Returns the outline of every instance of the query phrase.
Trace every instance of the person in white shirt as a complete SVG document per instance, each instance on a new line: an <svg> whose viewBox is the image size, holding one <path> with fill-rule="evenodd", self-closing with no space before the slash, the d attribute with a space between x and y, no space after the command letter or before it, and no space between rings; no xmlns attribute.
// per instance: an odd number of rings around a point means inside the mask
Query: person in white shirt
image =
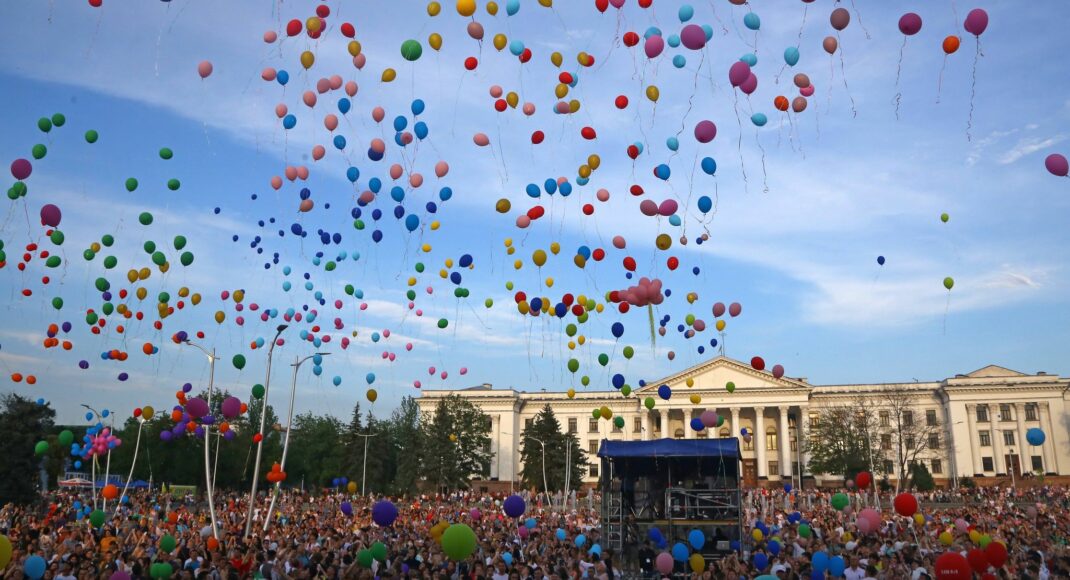
<svg viewBox="0 0 1070 580"><path fill-rule="evenodd" d="M857 556L850 556L850 566L844 571L844 575L847 580L863 580L866 575L866 570L860 566L859 559Z"/></svg>

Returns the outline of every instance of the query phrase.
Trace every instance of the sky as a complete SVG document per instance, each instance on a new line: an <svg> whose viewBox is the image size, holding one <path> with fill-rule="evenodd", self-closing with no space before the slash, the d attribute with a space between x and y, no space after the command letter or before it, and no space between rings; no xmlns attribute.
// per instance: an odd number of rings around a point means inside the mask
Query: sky
<svg viewBox="0 0 1070 580"><path fill-rule="evenodd" d="M273 393L290 385L294 358L329 351L317 376L310 363L297 371L297 410L346 416L356 401L382 417L419 388L460 388L483 383L523 390L607 389L618 372L633 386L686 368L716 354L783 365L787 375L819 384L938 380L995 363L1018 371L1068 375L1070 181L1045 172L1045 155L1070 152L1070 80L1059 57L1070 49L1062 24L1070 20L1070 4L980 2L991 22L979 40L961 27L970 6L959 2L839 3L852 13L834 56L823 51L832 2L696 3L690 24L708 25L712 34L702 51L669 47L655 59L621 42L625 32L679 34L681 2L657 0L646 10L630 0L601 14L590 1L540 3L522 0L517 14L475 12L486 33L480 44L451 0L432 18L425 2L332 2L322 37L286 36L286 22L311 17L320 2L105 2L98 9L83 1L6 3L0 10L1 157L33 161L25 198L5 202L0 231L8 261L0 273L0 390L48 400L65 423L81 421L82 403L127 415L137 406L170 407L181 384L207 385L208 358L169 339L179 330L205 333L199 343L219 354L214 383L247 400L250 386L264 381L267 348L249 348L258 338L269 340L288 309L304 313L274 350ZM637 260L636 276L658 277L671 292L653 314L668 330L653 343L645 306L620 314L613 303L578 327L586 343L569 349L568 320L519 314L514 292L561 301L565 292L597 299L634 284L621 264L626 255ZM145 313L142 321L111 316L100 335L88 332L87 309L101 313L105 300L94 285L99 277L132 295L111 301ZM331 74L358 85L348 115L337 109L342 90L319 94L312 108L302 96ZM749 97L730 85L727 69L747 53L757 56L758 89ZM804 112L782 113L773 107L774 96L798 97L795 74L806 73L815 90ZM402 147L394 142L394 117L427 123L428 137ZM37 215L45 203L62 209L63 246L51 243ZM175 304L183 287L203 298L154 325L161 291ZM647 200L677 200L682 226L639 212ZM555 90L562 70L577 77L566 98L582 105L574 114L557 114ZM41 347L49 325L70 322L71 349ZM526 195L526 185L565 177L573 195ZM21 254L31 242L64 259L54 270L37 256L20 271ZM743 305L721 335L713 330L713 303ZM273 190L270 179L299 164L309 167L309 178ZM351 21L366 62L358 70L339 27ZM385 183L372 204L361 208L362 231L351 213L374 177ZM492 43L499 32L533 52L527 64ZM495 110L492 86L536 108ZM925 22L919 34L905 38L895 23L909 10ZM143 248L150 241L167 254L172 268L160 273ZM171 240L184 235L196 261L182 268ZM709 327L689 339L676 329L690 313ZM581 245L608 255L579 269L572 261ZM717 124L716 139L700 144L692 131L704 119ZM399 48L407 38L421 42L422 58L408 63ZM87 262L82 253L107 233L117 241ZM393 215L397 204L421 220L411 234ZM521 229L516 217L539 204L546 216ZM583 186L576 177L592 153L602 162ZM947 35L961 35L961 49L945 57L940 44ZM44 134L37 121L63 113L67 123ZM265 67L289 72L288 85L261 79ZM152 277L130 285L125 272L150 266ZM374 137L387 142L382 162L367 156ZM298 123L286 130L275 109L282 102ZM784 49L795 45L802 56L794 67L785 66ZM300 189L308 188L316 207L300 213ZM758 32L743 26L752 7L761 18ZM112 348L129 352L126 362L101 359ZM242 311L221 292L245 291ZM660 232L674 239L668 252L654 248ZM714 176L698 168L704 156L717 160ZM541 269L531 259L538 248L551 254ZM700 195L716 200L714 211L698 210ZM307 72L298 60L306 49L316 58ZM667 181L652 175L659 163L672 169ZM593 67L577 63L580 50L595 57ZM29 155L38 142L49 150L42 160ZM207 79L197 75L202 60L214 65ZM635 161L625 153L634 142L644 146ZM441 270L462 276L459 286L439 276ZM334 133L324 126L328 113L340 119ZM394 163L404 166L400 182L388 175ZM428 44L432 32L444 38L438 52ZM644 96L652 84L661 92L656 104ZM425 177L421 187L408 186L412 171ZM400 204L388 194L396 184L405 192ZM503 197L513 206L505 215L494 209ZM396 81L380 81L385 68L396 69ZM92 128L101 138L89 145L82 136ZM769 118L762 128L750 121L755 112ZM614 321L625 325L619 340L610 333ZM439 161L450 164L445 177L434 175ZM625 110L613 106L618 94L630 99ZM613 248L614 235L627 238L626 249ZM106 255L118 258L115 270L102 266ZM472 72L462 66L468 56L480 61ZM248 361L239 371L231 359L239 353ZM342 238L324 245L319 230ZM414 119L412 100L426 104ZM455 264L471 255L472 269Z"/></svg>

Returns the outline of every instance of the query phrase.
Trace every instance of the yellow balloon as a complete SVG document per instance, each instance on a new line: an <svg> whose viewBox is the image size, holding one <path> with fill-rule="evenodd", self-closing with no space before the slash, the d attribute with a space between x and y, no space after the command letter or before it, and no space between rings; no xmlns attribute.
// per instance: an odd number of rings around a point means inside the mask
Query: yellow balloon
<svg viewBox="0 0 1070 580"><path fill-rule="evenodd" d="M440 277L444 279L448 277L449 273L446 269L441 269L439 273Z"/></svg>
<svg viewBox="0 0 1070 580"><path fill-rule="evenodd" d="M584 51L582 51L577 54L577 59L578 63L582 65L586 65L587 63L588 54Z"/></svg>
<svg viewBox="0 0 1070 580"><path fill-rule="evenodd" d="M694 573L700 573L705 571L706 565L705 559L700 553L695 553L690 556L689 563L691 568Z"/></svg>
<svg viewBox="0 0 1070 580"><path fill-rule="evenodd" d="M507 247L511 246L513 242L511 238L505 238L504 241L504 245Z"/></svg>
<svg viewBox="0 0 1070 580"><path fill-rule="evenodd" d="M116 311L120 314L125 314L128 310L128 308L126 304L120 304L116 307Z"/></svg>
<svg viewBox="0 0 1070 580"><path fill-rule="evenodd" d="M570 113L575 113L579 111L581 107L580 101L574 99L569 101L569 109Z"/></svg>
<svg viewBox="0 0 1070 580"><path fill-rule="evenodd" d="M570 388L567 392L567 395L569 399L573 399L574 398L576 393L574 389Z"/></svg>
<svg viewBox="0 0 1070 580"><path fill-rule="evenodd" d="M552 7L552 0L538 0L540 5L544 7Z"/></svg>
<svg viewBox="0 0 1070 580"><path fill-rule="evenodd" d="M663 233L658 235L655 241L656 247L660 250L667 250L671 247L672 243L672 238L667 234Z"/></svg>
<svg viewBox="0 0 1070 580"><path fill-rule="evenodd" d="M724 320L717 320L716 324L715 325L717 330L722 332L725 328L726 324Z"/></svg>
<svg viewBox="0 0 1070 580"><path fill-rule="evenodd" d="M417 283L417 279L414 277L409 277L407 281L408 286L413 286Z"/></svg>
<svg viewBox="0 0 1070 580"><path fill-rule="evenodd" d="M215 315L214 316L215 321L219 324L222 324L225 320L226 316L224 312L220 310L221 311L216 311Z"/></svg>
<svg viewBox="0 0 1070 580"><path fill-rule="evenodd" d="M690 378L687 378L685 382L687 387L690 388L694 386L694 379L689 377Z"/></svg>
<svg viewBox="0 0 1070 580"><path fill-rule="evenodd" d="M170 266L169 262L165 262L159 266L159 271L160 269L161 273L165 273L169 270Z"/></svg>
<svg viewBox="0 0 1070 580"><path fill-rule="evenodd" d="M456 7L457 12L462 16L468 17L473 15L476 10L476 4L475 0L457 0Z"/></svg>
<svg viewBox="0 0 1070 580"><path fill-rule="evenodd" d="M357 485L354 481L350 481L347 485L347 491L350 493L356 493L357 489Z"/></svg>
<svg viewBox="0 0 1070 580"><path fill-rule="evenodd" d="M586 340L585 336L583 335L579 335L577 338L579 344L581 345L585 344Z"/></svg>
<svg viewBox="0 0 1070 580"><path fill-rule="evenodd" d="M135 294L139 300L143 300L145 299L147 295L147 290L143 287L141 287L136 290Z"/></svg>
<svg viewBox="0 0 1070 580"><path fill-rule="evenodd" d="M558 255L560 251L561 245L557 242L552 242L550 245L550 250L553 255Z"/></svg>
<svg viewBox="0 0 1070 580"><path fill-rule="evenodd" d="M578 254L574 258L574 262L578 268L585 268L586 260L582 255Z"/></svg>
<svg viewBox="0 0 1070 580"><path fill-rule="evenodd" d="M763 532L759 529L756 528L752 530L752 536L754 540L758 542L762 541L762 540L764 536Z"/></svg>
<svg viewBox="0 0 1070 580"><path fill-rule="evenodd" d="M440 3L436 1L428 2L427 8L427 12L429 16L434 17L438 15L441 11L441 7Z"/></svg>
<svg viewBox="0 0 1070 580"><path fill-rule="evenodd" d="M692 404L698 404L702 401L700 395L696 394L693 394L690 396L690 400Z"/></svg>
<svg viewBox="0 0 1070 580"><path fill-rule="evenodd" d="M179 297L186 297L189 295L189 291L188 287L181 287L178 292Z"/></svg>
<svg viewBox="0 0 1070 580"><path fill-rule="evenodd" d="M547 255L545 251L541 249L538 249L533 252L532 259L534 264L539 267L543 266L546 262L547 258Z"/></svg>
<svg viewBox="0 0 1070 580"><path fill-rule="evenodd" d="M555 96L559 99L563 99L568 93L569 89L568 85L563 83L559 83L555 88Z"/></svg>
<svg viewBox="0 0 1070 580"><path fill-rule="evenodd" d="M360 42L355 40L351 40L348 44L348 51L350 55L355 57L361 53L362 47Z"/></svg>
<svg viewBox="0 0 1070 580"><path fill-rule="evenodd" d="M442 43L442 36L438 33L431 33L428 38L428 42L432 49L437 51L441 49Z"/></svg>
<svg viewBox="0 0 1070 580"><path fill-rule="evenodd" d="M243 290L235 290L232 295L233 299L235 303L241 303L243 300L245 295Z"/></svg>
<svg viewBox="0 0 1070 580"><path fill-rule="evenodd" d="M582 178L588 178L591 174L591 168L587 165L581 165L578 169L578 175Z"/></svg>
<svg viewBox="0 0 1070 580"><path fill-rule="evenodd" d="M316 32L320 30L321 26L321 20L317 17L309 17L306 21L306 27L309 32Z"/></svg>
<svg viewBox="0 0 1070 580"><path fill-rule="evenodd" d="M522 261L518 259L514 263L514 268L517 270L521 269L523 265Z"/></svg>
<svg viewBox="0 0 1070 580"><path fill-rule="evenodd" d="M315 55L310 51L303 51L300 57L300 61L302 65L306 70L312 67L315 61Z"/></svg>
<svg viewBox="0 0 1070 580"><path fill-rule="evenodd" d="M530 312L530 307L526 301L521 301L517 307L520 313L525 315Z"/></svg>
<svg viewBox="0 0 1070 580"><path fill-rule="evenodd" d="M101 246L99 242L95 242L91 243L90 248L94 253L99 252L101 248Z"/></svg>
<svg viewBox="0 0 1070 580"><path fill-rule="evenodd" d="M551 55L551 61L555 66L560 67L563 61L563 57L562 57L561 53L555 51Z"/></svg>
<svg viewBox="0 0 1070 580"><path fill-rule="evenodd" d="M551 305L549 297L542 297L542 309L541 311L545 313L549 312L550 310Z"/></svg>
<svg viewBox="0 0 1070 580"><path fill-rule="evenodd" d="M574 350L576 347L576 343L573 341L569 341L567 345L570 350Z"/></svg>
<svg viewBox="0 0 1070 580"><path fill-rule="evenodd" d="M693 292L689 292L686 297L688 302L692 305L698 298L698 297L697 293Z"/></svg>
<svg viewBox="0 0 1070 580"><path fill-rule="evenodd" d="M367 394L367 398L370 402L374 403L377 399L377 391L374 389L368 389Z"/></svg>
<svg viewBox="0 0 1070 580"><path fill-rule="evenodd" d="M608 407L604 406L600 408L600 414L603 419L608 419L612 418L613 414L611 410Z"/></svg>
<svg viewBox="0 0 1070 580"><path fill-rule="evenodd" d="M500 198L496 203L495 208L497 212L503 214L509 212L511 208L511 202L505 198Z"/></svg>
<svg viewBox="0 0 1070 580"><path fill-rule="evenodd" d="M491 1L486 4L486 9L489 14L493 16L497 14L498 10L498 6L496 2Z"/></svg>
<svg viewBox="0 0 1070 580"><path fill-rule="evenodd" d="M516 92L510 91L506 96L506 101L510 107L514 108L518 105L519 101L519 97Z"/></svg>
<svg viewBox="0 0 1070 580"><path fill-rule="evenodd" d="M953 542L953 536L950 531L945 531L939 534L939 538L940 542L945 546L950 546Z"/></svg>
<svg viewBox="0 0 1070 580"><path fill-rule="evenodd" d="M387 68L382 72L381 79L382 82L387 83L391 82L396 79L397 73L393 68Z"/></svg>
<svg viewBox="0 0 1070 580"><path fill-rule="evenodd" d="M596 305L595 310L598 313L602 313L604 309L604 305L600 303Z"/></svg>
<svg viewBox="0 0 1070 580"><path fill-rule="evenodd" d="M138 279L138 271L134 269L130 269L127 274L127 278L130 283L135 283Z"/></svg>
<svg viewBox="0 0 1070 580"><path fill-rule="evenodd" d="M426 243L421 246L421 251L424 253L429 253L432 249L431 245L427 243Z"/></svg>
<svg viewBox="0 0 1070 580"><path fill-rule="evenodd" d="M587 165L593 170L597 170L600 165L600 157L596 154L592 154L588 156Z"/></svg>
<svg viewBox="0 0 1070 580"><path fill-rule="evenodd" d="M151 420L155 412L152 406L148 405L142 408L142 417L146 420Z"/></svg>
<svg viewBox="0 0 1070 580"><path fill-rule="evenodd" d="M452 268L453 266L453 262L452 258L446 258L444 261L444 265L448 268Z"/></svg>
<svg viewBox="0 0 1070 580"><path fill-rule="evenodd" d="M430 227L432 231L437 231L440 227L440 222L441 221L435 220L431 222Z"/></svg>
<svg viewBox="0 0 1070 580"><path fill-rule="evenodd" d="M139 279L144 280L148 279L151 275L151 270L146 267L139 269Z"/></svg>
<svg viewBox="0 0 1070 580"><path fill-rule="evenodd" d="M547 287L552 287L554 283L554 279L551 277L547 277L545 282Z"/></svg>
<svg viewBox="0 0 1070 580"><path fill-rule="evenodd" d="M499 33L494 35L492 42L494 47L499 51L502 51L506 47L507 43L507 36L501 33Z"/></svg>
<svg viewBox="0 0 1070 580"><path fill-rule="evenodd" d="M512 255L515 253L516 249L515 247L508 247L507 250L507 255Z"/></svg>
<svg viewBox="0 0 1070 580"><path fill-rule="evenodd" d="M923 515L919 513L915 513L913 518L916 525L920 526L924 525L925 521L925 519Z"/></svg>
<svg viewBox="0 0 1070 580"><path fill-rule="evenodd" d="M201 295L198 293L194 293L191 297L191 303L194 305L198 305L201 301Z"/></svg>
<svg viewBox="0 0 1070 580"><path fill-rule="evenodd" d="M979 543L982 537L982 535L979 531L975 530L971 530L969 533L969 537L971 541L975 543Z"/></svg>
<svg viewBox="0 0 1070 580"><path fill-rule="evenodd" d="M657 102L660 95L660 91L657 86L653 85L649 85L646 90L646 95L649 100L653 102Z"/></svg>

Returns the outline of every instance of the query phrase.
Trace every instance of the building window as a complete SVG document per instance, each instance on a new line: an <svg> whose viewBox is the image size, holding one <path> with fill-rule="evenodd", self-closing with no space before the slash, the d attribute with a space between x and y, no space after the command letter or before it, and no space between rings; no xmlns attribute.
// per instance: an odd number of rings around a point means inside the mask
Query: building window
<svg viewBox="0 0 1070 580"><path fill-rule="evenodd" d="M588 450L589 454L593 455L597 455L599 446L599 440L589 440L589 446Z"/></svg>
<svg viewBox="0 0 1070 580"><path fill-rule="evenodd" d="M662 428L662 421L660 415L656 417L655 416L654 424L654 428L657 432L661 432Z"/></svg>
<svg viewBox="0 0 1070 580"><path fill-rule="evenodd" d="M913 412L910 410L904 410L902 413L902 417L903 425L908 427L914 425Z"/></svg>
<svg viewBox="0 0 1070 580"><path fill-rule="evenodd" d="M890 460L884 460L884 472L887 474L894 474L895 470L895 464Z"/></svg>
<svg viewBox="0 0 1070 580"><path fill-rule="evenodd" d="M930 434L928 438L928 445L929 449L940 449L940 438L938 434Z"/></svg>
<svg viewBox="0 0 1070 580"><path fill-rule="evenodd" d="M976 418L977 422L988 422L989 418L988 407L985 405L979 405L976 409Z"/></svg>
<svg viewBox="0 0 1070 580"><path fill-rule="evenodd" d="M703 429L703 430L696 432L695 435L696 438L704 439L709 437L710 435L710 430L708 429Z"/></svg>
<svg viewBox="0 0 1070 580"><path fill-rule="evenodd" d="M642 429L642 421L641 417L633 417L633 433L641 433Z"/></svg>
<svg viewBox="0 0 1070 580"><path fill-rule="evenodd" d="M1031 457L1032 470L1035 472L1043 472L1043 461L1042 456L1037 456L1035 455Z"/></svg>
<svg viewBox="0 0 1070 580"><path fill-rule="evenodd" d="M525 420L525 429L530 429L532 426L533 422L533 418L528 418L526 419Z"/></svg>
<svg viewBox="0 0 1070 580"><path fill-rule="evenodd" d="M685 438L684 437L684 430L682 429L676 429L674 433L674 438L679 439Z"/></svg>
<svg viewBox="0 0 1070 580"><path fill-rule="evenodd" d="M819 413L811 412L813 413L809 413L809 427L812 429L817 427L819 423Z"/></svg>
<svg viewBox="0 0 1070 580"><path fill-rule="evenodd" d="M885 410L881 410L879 414L879 423L881 427L888 427L890 423L890 418L889 411Z"/></svg>
<svg viewBox="0 0 1070 580"><path fill-rule="evenodd" d="M932 474L942 474L942 461L939 459L932 459L931 462L931 470L930 470Z"/></svg>
<svg viewBox="0 0 1070 580"><path fill-rule="evenodd" d="M780 475L779 468L779 461L768 461L768 475Z"/></svg>
<svg viewBox="0 0 1070 580"><path fill-rule="evenodd" d="M589 420L588 433L595 433L599 431L599 419L590 418Z"/></svg>
<svg viewBox="0 0 1070 580"><path fill-rule="evenodd" d="M891 434L881 434L880 446L882 450L891 450Z"/></svg>
<svg viewBox="0 0 1070 580"><path fill-rule="evenodd" d="M798 451L798 443L796 434L793 430L790 435L790 449L793 453Z"/></svg>
<svg viewBox="0 0 1070 580"><path fill-rule="evenodd" d="M1015 435L1014 431L1010 430L1003 431L1004 437L1004 445L1011 446L1015 445Z"/></svg>
<svg viewBox="0 0 1070 580"><path fill-rule="evenodd" d="M994 472L994 463L992 457L982 457L982 468L984 472Z"/></svg>
<svg viewBox="0 0 1070 580"><path fill-rule="evenodd" d="M910 435L906 437L906 449L911 450L915 448L915 440L914 436Z"/></svg>
<svg viewBox="0 0 1070 580"><path fill-rule="evenodd" d="M936 410L930 409L926 411L926 422L927 426L937 426L937 414Z"/></svg>
<svg viewBox="0 0 1070 580"><path fill-rule="evenodd" d="M980 447L990 447L992 444L990 431L982 431L979 433L980 443Z"/></svg>
<svg viewBox="0 0 1070 580"><path fill-rule="evenodd" d="M568 419L568 433L573 434L578 433L578 422L577 418L573 417Z"/></svg>
<svg viewBox="0 0 1070 580"><path fill-rule="evenodd" d="M1025 407L1025 413L1027 421L1038 421L1037 403L1027 403Z"/></svg>
<svg viewBox="0 0 1070 580"><path fill-rule="evenodd" d="M774 451L778 450L778 443L777 434L774 428L770 427L771 428L767 428L766 439L766 447L768 451Z"/></svg>
<svg viewBox="0 0 1070 580"><path fill-rule="evenodd" d="M1000 421L1010 421L1014 419L1011 415L1011 408L1009 404L1000 404Z"/></svg>
<svg viewBox="0 0 1070 580"><path fill-rule="evenodd" d="M594 464L590 465L589 473L590 477L595 478L599 477L599 469L597 464Z"/></svg>

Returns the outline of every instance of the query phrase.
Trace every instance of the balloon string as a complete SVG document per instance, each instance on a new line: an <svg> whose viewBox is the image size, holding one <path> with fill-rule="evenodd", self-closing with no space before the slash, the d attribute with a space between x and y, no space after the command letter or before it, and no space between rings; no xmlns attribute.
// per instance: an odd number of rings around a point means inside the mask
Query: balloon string
<svg viewBox="0 0 1070 580"><path fill-rule="evenodd" d="M976 92L976 81L977 79L976 72L979 59L982 55L979 37L976 37L976 45L975 58L973 64L971 76L971 84L970 103L968 121L966 131L968 141L972 141L971 128L972 130L972 121L974 110L974 100Z"/></svg>
<svg viewBox="0 0 1070 580"><path fill-rule="evenodd" d="M897 73L895 85L897 92L895 98L895 112L896 120L899 121L899 112L902 95L900 89L900 82L902 63L904 53L907 40L905 34L903 40L899 53L899 58L897 66Z"/></svg>
<svg viewBox="0 0 1070 580"><path fill-rule="evenodd" d="M748 182L745 167L744 159L741 146L742 138L742 126L738 108L738 91L733 90L734 100L733 106L739 129L737 144L737 148L739 155L741 164L741 168L745 189L745 193L748 193L747 186Z"/></svg>
<svg viewBox="0 0 1070 580"><path fill-rule="evenodd" d="M760 129L755 126L755 139L759 149L761 152L761 160L763 179L763 193L769 193L769 189L767 179L767 174L765 160L765 150L760 140Z"/></svg>
<svg viewBox="0 0 1070 580"><path fill-rule="evenodd" d="M797 44L801 43L801 41L806 22L808 11L808 4L804 4L804 10L802 20L800 26L799 32L797 36Z"/></svg>
<svg viewBox="0 0 1070 580"><path fill-rule="evenodd" d="M947 62L948 56L945 52L945 54L938 78L938 89L936 99L936 104L940 104L940 100L942 89L942 80Z"/></svg>
<svg viewBox="0 0 1070 580"><path fill-rule="evenodd" d="M851 0L852 7L854 10L860 26L863 30L865 34L867 40L871 40L870 34L862 21L861 15L855 4L855 0Z"/></svg>
<svg viewBox="0 0 1070 580"><path fill-rule="evenodd" d="M943 322L943 333L946 337L947 320L948 312L949 314L950 298L951 296L950 291L948 291Z"/></svg>
<svg viewBox="0 0 1070 580"><path fill-rule="evenodd" d="M838 31L837 33L837 37L840 55L841 72L845 89L850 101L853 117L857 118L857 112L854 99L850 92L848 85L846 74L843 50L843 45Z"/></svg>
<svg viewBox="0 0 1070 580"><path fill-rule="evenodd" d="M709 0L709 4L714 17L718 24L720 24L722 28L722 35L727 37L729 31L722 20L717 13L716 5L714 4L713 0Z"/></svg>

